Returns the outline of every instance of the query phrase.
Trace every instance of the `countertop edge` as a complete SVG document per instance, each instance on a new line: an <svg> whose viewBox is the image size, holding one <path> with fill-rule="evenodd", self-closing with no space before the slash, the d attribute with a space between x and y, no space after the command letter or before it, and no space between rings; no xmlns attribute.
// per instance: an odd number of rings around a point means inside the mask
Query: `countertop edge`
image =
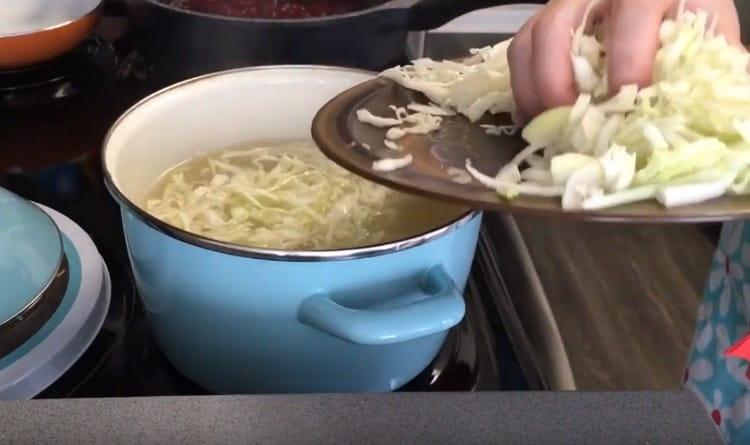
<svg viewBox="0 0 750 445"><path fill-rule="evenodd" d="M722 439L699 401L690 393L683 391L659 392L520 392L430 393L250 396L43 400L0 403L3 421L0 431L1 443L67 444L122 443L266 443L283 444L318 443L483 443L526 444L562 443L591 444L643 443L720 444Z"/></svg>

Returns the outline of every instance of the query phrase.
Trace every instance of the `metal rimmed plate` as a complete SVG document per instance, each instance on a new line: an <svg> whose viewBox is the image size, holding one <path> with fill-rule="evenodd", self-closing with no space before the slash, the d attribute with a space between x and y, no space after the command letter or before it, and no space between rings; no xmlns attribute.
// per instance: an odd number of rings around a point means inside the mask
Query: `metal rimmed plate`
<svg viewBox="0 0 750 445"><path fill-rule="evenodd" d="M58 309L67 290L70 272L67 259L64 253L57 272L47 288L42 293L38 299L24 311L4 324L0 325L0 358L4 357L26 342L42 328Z"/></svg>
<svg viewBox="0 0 750 445"><path fill-rule="evenodd" d="M313 123L312 135L321 150L336 163L366 178L390 187L412 193L455 202L478 209L495 210L507 213L520 213L581 220L633 223L688 223L725 221L750 217L750 197L726 197L690 206L668 209L653 201L637 203L599 211L562 211L559 198L538 198L520 197L512 201L507 201L474 180L467 184L458 184L450 173L451 167L464 170L467 157L480 172L493 176L525 145L520 136L496 136L487 134L480 124L506 124L510 122L508 117L487 116L478 123L472 123L462 116L444 118L441 129L429 135L408 135L399 142L404 152L388 149L384 144L386 130L359 122L355 111L364 107L377 115L392 116L389 105L404 106L411 102L428 103L422 95L405 89L390 80L378 78L353 87L333 99L320 110ZM372 162L380 159L400 157L407 153L413 155L413 162L406 167L390 172L380 172L372 170Z"/></svg>

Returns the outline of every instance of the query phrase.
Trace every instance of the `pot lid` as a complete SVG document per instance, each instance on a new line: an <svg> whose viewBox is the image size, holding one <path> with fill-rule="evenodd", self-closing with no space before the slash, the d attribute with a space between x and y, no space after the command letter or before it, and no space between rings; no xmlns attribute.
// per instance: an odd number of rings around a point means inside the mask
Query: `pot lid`
<svg viewBox="0 0 750 445"><path fill-rule="evenodd" d="M92 240L80 226L62 214L42 205L37 205L51 218L61 234L64 261L67 265L68 284L62 296L47 294L29 311L24 322L43 311L54 310L50 318L25 341L9 353L0 356L0 400L18 400L31 399L57 381L85 352L100 331L109 307L111 291L111 282L107 268ZM0 344L7 340L0 328Z"/></svg>
<svg viewBox="0 0 750 445"><path fill-rule="evenodd" d="M54 279L62 259L62 240L56 225L41 209L29 202L0 187L0 325L4 324L32 306Z"/></svg>

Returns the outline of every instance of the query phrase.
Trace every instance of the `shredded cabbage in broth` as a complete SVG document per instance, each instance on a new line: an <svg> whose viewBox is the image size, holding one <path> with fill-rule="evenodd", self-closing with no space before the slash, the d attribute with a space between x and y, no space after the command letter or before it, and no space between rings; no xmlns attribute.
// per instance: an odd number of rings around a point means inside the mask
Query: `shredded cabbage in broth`
<svg viewBox="0 0 750 445"><path fill-rule="evenodd" d="M404 238L428 231L459 216L462 209L403 194L372 183L343 169L323 156L312 141L295 141L265 146L245 145L187 161L168 171L157 181L146 201L146 211L161 220L186 231L217 240L254 247L288 250L321 250L360 247Z"/></svg>

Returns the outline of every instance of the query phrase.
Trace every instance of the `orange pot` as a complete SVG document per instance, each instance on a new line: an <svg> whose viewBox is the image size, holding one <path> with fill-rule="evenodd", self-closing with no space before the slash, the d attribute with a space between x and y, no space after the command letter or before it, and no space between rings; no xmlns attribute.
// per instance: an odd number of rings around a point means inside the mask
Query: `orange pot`
<svg viewBox="0 0 750 445"><path fill-rule="evenodd" d="M73 49L91 33L99 20L101 13L101 3L83 16L72 18L68 21L35 31L13 34L0 34L0 70L16 69L40 63L60 56Z"/></svg>

